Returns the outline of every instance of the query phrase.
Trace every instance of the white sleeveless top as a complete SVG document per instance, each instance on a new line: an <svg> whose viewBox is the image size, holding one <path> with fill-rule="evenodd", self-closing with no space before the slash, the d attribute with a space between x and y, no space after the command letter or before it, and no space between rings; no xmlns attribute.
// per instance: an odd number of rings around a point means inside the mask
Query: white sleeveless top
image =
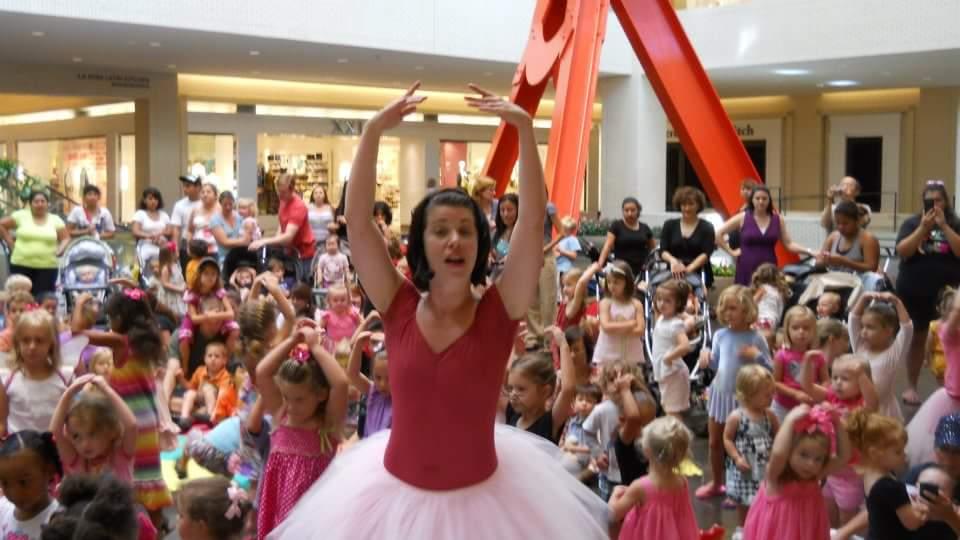
<svg viewBox="0 0 960 540"><path fill-rule="evenodd" d="M46 380L29 380L21 370L3 370L2 377L9 405L9 410L7 422L7 433L10 434L27 429L39 431L47 431L54 412L59 401L69 383L69 376L58 370L53 372Z"/></svg>
<svg viewBox="0 0 960 540"><path fill-rule="evenodd" d="M599 365L609 361L622 360L638 364L645 364L645 359L642 335L608 334L601 329L594 351L593 363ZM610 305L610 315L612 320L617 321L634 320L637 315L637 310L633 302L623 303L611 300Z"/></svg>

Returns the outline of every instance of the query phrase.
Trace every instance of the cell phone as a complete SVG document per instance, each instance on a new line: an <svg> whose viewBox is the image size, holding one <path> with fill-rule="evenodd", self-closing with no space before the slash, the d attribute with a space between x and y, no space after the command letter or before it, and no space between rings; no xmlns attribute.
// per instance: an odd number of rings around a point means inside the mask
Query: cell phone
<svg viewBox="0 0 960 540"><path fill-rule="evenodd" d="M934 483L928 482L921 482L918 484L920 495L926 498L936 498L939 494L940 489L939 485Z"/></svg>
<svg viewBox="0 0 960 540"><path fill-rule="evenodd" d="M924 198L923 201L923 205L924 213L926 213L930 211L934 208L934 200L932 199L928 199Z"/></svg>

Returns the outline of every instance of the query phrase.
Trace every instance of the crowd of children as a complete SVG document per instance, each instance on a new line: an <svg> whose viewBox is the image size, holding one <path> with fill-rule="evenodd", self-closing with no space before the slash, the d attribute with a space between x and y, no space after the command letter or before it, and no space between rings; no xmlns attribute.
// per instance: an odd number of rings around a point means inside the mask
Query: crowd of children
<svg viewBox="0 0 960 540"><path fill-rule="evenodd" d="M458 249L469 242L490 248L487 232L474 239L476 204L457 190L438 190L416 208L407 257L379 226L351 232L353 260L342 253L337 235L327 236L310 285L289 279L282 261L272 259L261 274L242 264L228 277L205 245L190 246L192 259L181 271L175 245L161 246L146 289L122 282L102 306L82 294L68 322L56 318L56 303L31 297L29 279L12 275L5 284L0 351L9 355L0 383L0 538L58 539L110 529L113 538L158 538L169 532L163 511L175 503L181 539L300 538L309 528L336 538L376 536L402 520L404 531L470 537L456 518L476 511L494 522L514 504L530 509L529 518L490 523L481 537L509 538L532 531L573 539L570 523L577 519L579 534L626 539L693 540L705 535L695 518L692 499L723 498L748 540L826 540L834 529L839 538L958 538L960 515L954 506L960 471L960 295L945 291L940 320L931 325L927 349L931 368L942 384L906 427L893 387L914 330L902 302L894 293L862 293L845 316L839 295L825 292L814 305L791 305L790 288L775 265L760 265L749 287L734 284L720 291L715 313L721 328L704 338L694 286L676 277L637 289L631 266L622 261L577 268L576 222L563 219L564 238L556 243L561 289L557 317L544 342L531 349L519 319L537 262L506 256L494 266L497 282ZM705 403L709 453L708 478L693 491L688 481L694 433L685 425L700 391L691 385L693 371L712 375ZM510 254L540 242L529 217L538 188L527 182L510 210ZM160 451L182 446L175 472L185 480L190 459L214 475L188 481L172 495L161 474ZM522 128L529 119L477 89L481 97L470 103ZM473 288L469 302L443 307L442 285L457 282ZM411 93L380 113L397 122L420 102ZM595 306L586 290L602 274L605 296ZM324 528L325 521L367 513L370 519ZM372 161L366 131L357 162ZM319 499L335 492L340 498L320 508ZM498 404L483 390L501 387ZM504 356L504 370L483 355ZM362 177L350 189L365 196ZM907 458L914 468L902 480ZM86 348L67 345L80 337ZM542 498L543 510L527 503Z"/></svg>

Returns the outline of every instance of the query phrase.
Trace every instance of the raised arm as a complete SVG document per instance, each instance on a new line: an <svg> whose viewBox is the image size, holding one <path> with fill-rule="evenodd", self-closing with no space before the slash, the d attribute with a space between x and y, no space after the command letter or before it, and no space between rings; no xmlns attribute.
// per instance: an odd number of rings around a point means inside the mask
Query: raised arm
<svg viewBox="0 0 960 540"><path fill-rule="evenodd" d="M605 265L613 249L616 237L613 233L608 231L606 237L603 247L602 247L600 256L597 264L599 264L601 268Z"/></svg>
<svg viewBox="0 0 960 540"><path fill-rule="evenodd" d="M313 359L319 364L329 385L329 394L324 410L324 421L328 429L335 433L341 433L347 409L349 386L349 381L344 371L334 358L322 345L317 333L311 330L304 330L305 341L310 347Z"/></svg>
<svg viewBox="0 0 960 540"><path fill-rule="evenodd" d="M117 414L123 429L122 447L127 456L133 456L136 451L136 444L138 432L136 416L120 395L114 390L106 379L99 375L94 377L90 380L101 392L105 394Z"/></svg>
<svg viewBox="0 0 960 540"><path fill-rule="evenodd" d="M54 435L54 439L62 462L66 465L72 465L75 461L78 454L70 436L66 434L66 421L67 415L77 393L83 390L86 384L94 380L95 375L89 374L77 378L66 390L59 400L48 427L49 431Z"/></svg>
<svg viewBox="0 0 960 540"><path fill-rule="evenodd" d="M904 259L908 259L916 254L924 241L936 224L936 213L935 208L921 215L919 222L913 231L909 234L904 236L897 242L896 247L897 254ZM901 228L901 235L903 235L903 228Z"/></svg>
<svg viewBox="0 0 960 540"><path fill-rule="evenodd" d="M520 319L526 314L537 286L542 265L543 233L547 200L543 172L530 115L520 107L475 85L469 85L480 97L466 96L467 105L484 112L495 114L517 131L519 143L519 204L517 221L511 234L510 249L504 264L504 269L498 280L500 295L508 313L512 319Z"/></svg>
<svg viewBox="0 0 960 540"><path fill-rule="evenodd" d="M572 411L572 406L576 393L576 372L569 346L566 341L563 330L554 325L543 331L552 335L554 343L559 349L561 367L560 380L560 391L554 401L552 408L553 430L552 435L556 438L570 416Z"/></svg>
<svg viewBox="0 0 960 540"><path fill-rule="evenodd" d="M801 371L801 379L800 381L803 391L817 402L821 402L827 398L827 390L815 382L816 370L813 365L812 359L816 354L820 354L820 351L812 350L804 354ZM783 369L778 362L777 369Z"/></svg>
<svg viewBox="0 0 960 540"><path fill-rule="evenodd" d="M369 342L372 333L366 330L358 329L357 334L353 337L351 351L346 373L351 385L364 394L369 392L371 385L371 381L361 372L360 367L363 350Z"/></svg>
<svg viewBox="0 0 960 540"><path fill-rule="evenodd" d="M766 470L766 480L768 484L779 487L778 481L788 463L792 447L794 426L799 419L805 416L809 413L810 409L809 405L801 404L792 409L785 418L782 425L775 438Z"/></svg>
<svg viewBox="0 0 960 540"><path fill-rule="evenodd" d="M376 195L376 168L380 137L387 130L399 125L405 116L415 111L417 106L427 98L414 95L420 85L419 81L411 86L404 95L391 102L365 124L353 163L347 188L345 216L354 265L363 287L374 306L381 312L388 310L397 290L401 285L403 277L392 264L382 236L373 219L373 208Z"/></svg>
<svg viewBox="0 0 960 540"><path fill-rule="evenodd" d="M283 362L289 357L290 350L303 339L303 335L299 332L279 343L264 356L257 365L256 374L257 386L260 398L263 399L265 410L273 413L279 410L282 405L282 396L273 378Z"/></svg>
<svg viewBox="0 0 960 540"><path fill-rule="evenodd" d="M572 317L580 311L586 298L588 286L590 282L596 274L601 269L601 263L597 262L590 265L583 273L576 284L572 300L566 306L566 315L568 319Z"/></svg>

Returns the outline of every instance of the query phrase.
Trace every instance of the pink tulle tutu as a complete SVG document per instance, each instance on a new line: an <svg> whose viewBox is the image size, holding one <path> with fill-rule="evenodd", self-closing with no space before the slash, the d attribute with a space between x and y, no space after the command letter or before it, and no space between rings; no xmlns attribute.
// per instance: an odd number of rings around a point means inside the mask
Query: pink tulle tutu
<svg viewBox="0 0 960 540"><path fill-rule="evenodd" d="M267 539L366 539L371 538L500 540L511 538L538 538L587 540L608 538L609 512L603 501L563 469L560 450L549 441L510 427L498 425L494 433L499 466L492 476L477 484L459 489L443 491L424 490L402 482L384 469L383 460L390 430L382 431L356 445L336 458L316 483L306 492L287 518ZM443 445L442 437L438 437L437 444Z"/></svg>
<svg viewBox="0 0 960 540"><path fill-rule="evenodd" d="M908 442L906 449L907 456L910 466L915 466L934 461L934 434L938 423L941 417L960 411L960 400L951 397L945 388L940 388L928 397L907 426Z"/></svg>

